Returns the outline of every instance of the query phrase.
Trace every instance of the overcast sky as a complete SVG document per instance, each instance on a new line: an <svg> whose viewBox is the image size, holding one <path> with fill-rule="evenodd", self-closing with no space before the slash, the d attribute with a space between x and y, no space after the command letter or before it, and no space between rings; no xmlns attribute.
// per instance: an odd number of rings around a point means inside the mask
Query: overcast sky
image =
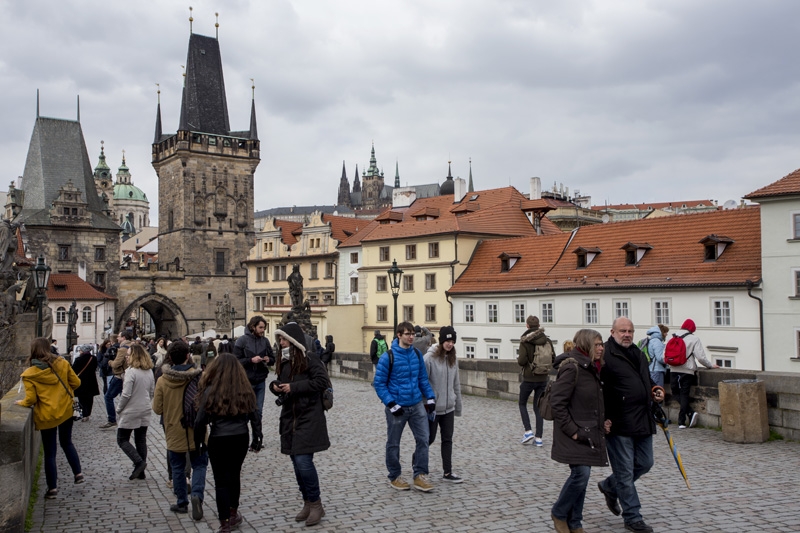
<svg viewBox="0 0 800 533"><path fill-rule="evenodd" d="M352 185L355 165L365 169L373 140L378 161L391 185L398 161L402 185L442 182L451 159L453 175L467 178L471 159L476 190L512 184L527 193L530 176L541 176L545 189L557 182L592 197L594 204L705 199L734 200L800 167L800 70L793 59L800 22L800 1L679 1L553 0L485 1L453 0L354 1L210 0L114 2L95 0L0 0L4 28L0 35L1 189L22 173L35 117L35 100L38 87L42 117L75 118L76 95L80 94L82 127L93 166L103 139L109 164L116 174L124 148L135 184L148 194L156 221L157 178L150 164L156 105L156 83L160 83L164 133L176 131L180 111L181 65L185 64L189 32L188 5L194 6L194 33L214 35L214 12L220 12L219 30L231 129L248 129L251 94L250 78L254 78L262 161L256 173L255 208L335 203L343 159Z"/></svg>

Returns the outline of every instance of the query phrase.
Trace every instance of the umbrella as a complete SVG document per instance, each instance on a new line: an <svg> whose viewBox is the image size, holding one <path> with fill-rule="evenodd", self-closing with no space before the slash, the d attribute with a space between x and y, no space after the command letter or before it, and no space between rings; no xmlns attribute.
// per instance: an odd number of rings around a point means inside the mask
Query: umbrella
<svg viewBox="0 0 800 533"><path fill-rule="evenodd" d="M653 402L653 415L657 423L663 431L673 455L674 459L685 482L688 489L691 489L689 481L682 462L681 456L677 449L669 432L668 427L670 421L659 404Z"/></svg>

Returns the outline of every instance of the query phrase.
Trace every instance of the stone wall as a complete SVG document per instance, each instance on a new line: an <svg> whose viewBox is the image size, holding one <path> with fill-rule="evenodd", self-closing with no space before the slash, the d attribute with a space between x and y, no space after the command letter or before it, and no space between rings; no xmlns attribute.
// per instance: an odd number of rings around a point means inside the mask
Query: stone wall
<svg viewBox="0 0 800 533"><path fill-rule="evenodd" d="M770 429L787 438L800 441L800 374L788 373L747 371L727 369L698 371L698 383L692 389L692 408L699 413L699 425L715 428L721 428L718 383L723 380L756 379L765 381ZM519 367L515 361L475 359L458 359L463 393L516 401L519 393L520 376ZM368 354L336 352L330 366L330 376L367 380L372 380L374 373ZM677 401L672 399L667 385L668 399L666 405L668 414L673 421L677 421L679 408Z"/></svg>
<svg viewBox="0 0 800 533"><path fill-rule="evenodd" d="M41 441L40 433L34 430L32 410L15 405L15 400L23 398L24 394L19 392L15 387L0 400L0 481L0 532L23 532L26 513Z"/></svg>

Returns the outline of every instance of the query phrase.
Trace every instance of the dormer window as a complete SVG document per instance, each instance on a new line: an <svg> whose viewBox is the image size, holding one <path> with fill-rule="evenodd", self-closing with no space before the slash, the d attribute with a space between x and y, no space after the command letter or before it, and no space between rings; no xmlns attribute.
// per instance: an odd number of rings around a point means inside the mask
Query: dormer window
<svg viewBox="0 0 800 533"><path fill-rule="evenodd" d="M387 211L375 218L380 224L392 224L402 222L403 218L403 213L394 211Z"/></svg>
<svg viewBox="0 0 800 533"><path fill-rule="evenodd" d="M420 221L433 220L438 218L440 213L438 208L429 207L425 207L418 210L410 215L415 218L416 221Z"/></svg>
<svg viewBox="0 0 800 533"><path fill-rule="evenodd" d="M734 243L734 241L728 237L711 234L698 242L704 246L704 261L709 262L717 261L727 247L729 245Z"/></svg>
<svg viewBox="0 0 800 533"><path fill-rule="evenodd" d="M499 257L501 261L501 272L507 272L511 270L516 263L522 256L518 253L511 253L503 252Z"/></svg>
<svg viewBox="0 0 800 533"><path fill-rule="evenodd" d="M599 254L603 251L598 248L592 248L578 247L574 252L577 257L577 267L579 269L588 267L598 254Z"/></svg>
<svg viewBox="0 0 800 533"><path fill-rule="evenodd" d="M626 252L625 261L625 266L637 266L648 250L652 249L652 246L646 243L640 244L629 242L620 248Z"/></svg>

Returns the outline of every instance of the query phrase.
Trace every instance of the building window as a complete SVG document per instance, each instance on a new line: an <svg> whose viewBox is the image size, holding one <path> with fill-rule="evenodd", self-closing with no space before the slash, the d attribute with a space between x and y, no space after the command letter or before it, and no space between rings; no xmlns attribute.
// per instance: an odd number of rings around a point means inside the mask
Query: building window
<svg viewBox="0 0 800 533"><path fill-rule="evenodd" d="M332 305L334 301L334 294L331 292L324 292L323 295L323 303L326 305Z"/></svg>
<svg viewBox="0 0 800 533"><path fill-rule="evenodd" d="M439 243L437 242L432 242L434 243L429 243L428 248L428 252L429 258L438 258L439 256Z"/></svg>
<svg viewBox="0 0 800 533"><path fill-rule="evenodd" d="M268 275L267 270L268 272L268 267L256 267L256 281L259 282L264 282L268 281L267 277Z"/></svg>
<svg viewBox="0 0 800 533"><path fill-rule="evenodd" d="M308 293L308 300L310 304L317 305L318 303L319 298L318 293Z"/></svg>
<svg viewBox="0 0 800 533"><path fill-rule="evenodd" d="M425 321L428 322L436 322L436 306L434 305L425 305Z"/></svg>
<svg viewBox="0 0 800 533"><path fill-rule="evenodd" d="M410 306L403 306L403 320L406 321L413 323L414 321L414 306L412 305Z"/></svg>
<svg viewBox="0 0 800 533"><path fill-rule="evenodd" d="M733 365L733 359L730 358L716 357L714 359L715 364L719 366L721 368L734 368Z"/></svg>
<svg viewBox="0 0 800 533"><path fill-rule="evenodd" d="M388 315L387 306L377 306L376 311L376 316L377 316L376 320L379 322L387 322L388 320Z"/></svg>
<svg viewBox="0 0 800 533"><path fill-rule="evenodd" d="M267 242L263 243L263 251L266 252L272 252L273 250L273 243L271 242Z"/></svg>
<svg viewBox="0 0 800 533"><path fill-rule="evenodd" d="M732 324L731 301L726 299L722 299L720 300L714 300L712 303L714 325L724 327L731 326Z"/></svg>
<svg viewBox="0 0 800 533"><path fill-rule="evenodd" d="M628 249L630 250L626 250L625 265L628 266L632 266L637 264L637 251L634 249Z"/></svg>
<svg viewBox="0 0 800 533"><path fill-rule="evenodd" d="M554 302L541 302L541 323L554 323Z"/></svg>
<svg viewBox="0 0 800 533"><path fill-rule="evenodd" d="M498 303L487 303L487 323L498 323Z"/></svg>
<svg viewBox="0 0 800 533"><path fill-rule="evenodd" d="M256 295L254 298L254 310L259 311L263 310L266 306L268 301L266 295Z"/></svg>
<svg viewBox="0 0 800 533"><path fill-rule="evenodd" d="M106 283L106 273L104 272L95 272L94 275L94 285L105 288Z"/></svg>
<svg viewBox="0 0 800 533"><path fill-rule="evenodd" d="M488 358L491 359L499 359L499 346L493 345L487 346L488 350Z"/></svg>
<svg viewBox="0 0 800 533"><path fill-rule="evenodd" d="M59 307L56 311L56 323L57 323L61 324L66 323L66 309L63 307Z"/></svg>
<svg viewBox="0 0 800 533"><path fill-rule="evenodd" d="M106 251L105 247L95 247L94 252L95 250L94 257L95 261L105 261L106 259Z"/></svg>
<svg viewBox="0 0 800 533"><path fill-rule="evenodd" d="M474 359L475 357L475 345L471 344L465 344L464 347L465 353L465 357L469 359Z"/></svg>
<svg viewBox="0 0 800 533"><path fill-rule="evenodd" d="M412 275L404 275L403 278L403 290L407 292L415 290L414 289L414 276Z"/></svg>
<svg viewBox="0 0 800 533"><path fill-rule="evenodd" d="M309 240L311 250L312 249L316 249L320 248L320 238L310 238Z"/></svg>
<svg viewBox="0 0 800 533"><path fill-rule="evenodd" d="M385 292L387 291L388 281L388 277L386 276L377 276L376 281L376 291L379 292Z"/></svg>
<svg viewBox="0 0 800 533"><path fill-rule="evenodd" d="M389 257L389 248L388 246L384 246L379 248L379 261L383 262L387 262L390 260Z"/></svg>
<svg viewBox="0 0 800 533"><path fill-rule="evenodd" d="M59 249L59 260L61 261L65 261L69 260L70 256L70 246L66 245L60 245L58 251Z"/></svg>
<svg viewBox="0 0 800 533"><path fill-rule="evenodd" d="M326 262L328 263L325 263L325 279L329 279L334 277L334 263L330 262Z"/></svg>
<svg viewBox="0 0 800 533"><path fill-rule="evenodd" d="M221 274L225 273L225 251L215 251L216 261L216 273Z"/></svg>
<svg viewBox="0 0 800 533"><path fill-rule="evenodd" d="M85 323L91 323L92 321L92 311L91 307L87 306L85 306L82 310L82 322Z"/></svg>
<svg viewBox="0 0 800 533"><path fill-rule="evenodd" d="M464 321L470 323L474 323L475 318L474 317L474 303L464 303Z"/></svg>
<svg viewBox="0 0 800 533"><path fill-rule="evenodd" d="M416 258L416 244L412 244L410 245L406 245L405 249L406 251L406 260L415 260Z"/></svg>
<svg viewBox="0 0 800 533"><path fill-rule="evenodd" d="M668 300L653 300L654 324L659 324L670 325L670 306Z"/></svg>
<svg viewBox="0 0 800 533"><path fill-rule="evenodd" d="M513 304L514 310L514 323L525 323L527 318L526 311L526 304L518 302Z"/></svg>
<svg viewBox="0 0 800 533"><path fill-rule="evenodd" d="M310 274L309 279L318 279L318 263L311 263L310 266Z"/></svg>
<svg viewBox="0 0 800 533"><path fill-rule="evenodd" d="M271 305L283 305L284 303L284 296L286 295L271 295L270 297L270 301Z"/></svg>
<svg viewBox="0 0 800 533"><path fill-rule="evenodd" d="M353 294L358 292L358 277L354 277L350 278L350 293Z"/></svg>
<svg viewBox="0 0 800 533"><path fill-rule="evenodd" d="M585 268L587 265L587 261L586 254L577 254L577 268Z"/></svg>
<svg viewBox="0 0 800 533"><path fill-rule="evenodd" d="M794 214L793 217L793 238L796 239L800 239L800 214Z"/></svg>
<svg viewBox="0 0 800 533"><path fill-rule="evenodd" d="M350 254L350 263L353 264L357 264L359 261L359 254L356 252L354 252Z"/></svg>
<svg viewBox="0 0 800 533"><path fill-rule="evenodd" d="M614 300L614 318L625 317L630 319L629 304L629 300Z"/></svg>
<svg viewBox="0 0 800 533"><path fill-rule="evenodd" d="M425 274L425 290L436 290L436 275L435 273L433 274Z"/></svg>
<svg viewBox="0 0 800 533"><path fill-rule="evenodd" d="M273 281L281 281L286 280L286 265L277 265L273 267Z"/></svg>
<svg viewBox="0 0 800 533"><path fill-rule="evenodd" d="M598 301L584 301L584 324L598 324Z"/></svg>

